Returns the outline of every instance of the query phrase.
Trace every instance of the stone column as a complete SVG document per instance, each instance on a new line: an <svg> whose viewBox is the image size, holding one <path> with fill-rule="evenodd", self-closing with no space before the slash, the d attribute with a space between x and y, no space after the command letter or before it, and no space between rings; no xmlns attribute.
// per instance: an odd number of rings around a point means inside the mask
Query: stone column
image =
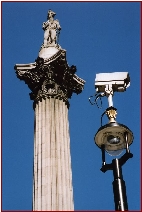
<svg viewBox="0 0 142 212"><path fill-rule="evenodd" d="M75 74L76 70L75 66L69 67L66 60L66 52L62 49L56 49L57 53L48 59L45 55L49 55L48 48L43 48L45 58L38 57L35 63L27 64L19 64L15 65L15 68L17 76L20 80L24 80L32 92L30 93L30 97L33 101L33 107L35 112L34 129L34 162L33 185L33 210L43 211L47 210L51 211L66 210L74 210L73 196L72 177L70 147L70 139L69 130L68 113L69 103L68 99L72 97L72 93L78 94L82 92L85 81L80 78ZM50 46L50 53L52 49Z"/></svg>
<svg viewBox="0 0 142 212"><path fill-rule="evenodd" d="M37 103L35 109L35 124L34 147L34 176L33 199L33 210L74 210L73 197L72 178L71 169L70 146L69 130L68 117L68 109L66 104L61 100L53 98L42 99L42 101Z"/></svg>
<svg viewBox="0 0 142 212"><path fill-rule="evenodd" d="M45 211L74 210L73 196L71 163L70 148L70 139L69 130L68 113L69 103L68 99L70 99L73 93L78 94L82 92L85 82L75 74L76 70L75 66L69 66L66 59L66 50L64 50L59 46L58 41L59 32L61 28L58 20L54 20L55 13L49 9L48 14L48 20L43 23L42 27L44 30L44 42L42 45L37 58L34 63L26 64L16 64L15 67L16 73L18 78L26 83L31 91L30 96L31 100L33 100L33 107L35 112L34 129L34 161L33 184L33 211Z"/></svg>

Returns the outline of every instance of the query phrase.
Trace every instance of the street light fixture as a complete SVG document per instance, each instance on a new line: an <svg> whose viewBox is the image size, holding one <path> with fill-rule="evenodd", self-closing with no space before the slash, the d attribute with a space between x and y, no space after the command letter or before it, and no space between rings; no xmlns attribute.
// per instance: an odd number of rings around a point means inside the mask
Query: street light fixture
<svg viewBox="0 0 142 212"><path fill-rule="evenodd" d="M109 170L113 170L114 179L113 184L113 189L115 206L115 210L123 211L128 209L125 181L123 180L122 169L121 167L125 164L128 159L133 157L133 153L130 153L129 147L132 143L134 138L131 130L125 125L121 124L116 121L117 109L113 107L113 103L112 99L114 92L125 92L126 88L130 86L130 78L128 72L116 72L112 73L104 73L96 74L95 85L96 90L95 99L93 104L91 100L92 96L88 99L92 105L96 103L98 107L97 100L100 98L105 96L108 98L108 102L109 106L106 110L102 115L101 120L101 126L95 135L94 139L97 146L101 149L102 153L102 166L101 171L105 173L105 172ZM111 164L106 164L105 159L105 151L112 156L117 156L122 153L125 148L126 150L125 154L121 158L117 158L113 159ZM102 118L105 113L109 119L109 123L103 126L102 125Z"/></svg>
<svg viewBox="0 0 142 212"><path fill-rule="evenodd" d="M95 136L95 143L100 149L103 144L105 147L106 152L113 156L117 156L122 153L123 149L126 148L126 132L127 134L127 142L129 147L133 140L133 135L130 129L126 126L122 124L117 123L114 119L113 121L112 115L110 115L116 111L116 109L112 107L111 107L106 110L107 115L109 113L109 123L105 125L100 127Z"/></svg>

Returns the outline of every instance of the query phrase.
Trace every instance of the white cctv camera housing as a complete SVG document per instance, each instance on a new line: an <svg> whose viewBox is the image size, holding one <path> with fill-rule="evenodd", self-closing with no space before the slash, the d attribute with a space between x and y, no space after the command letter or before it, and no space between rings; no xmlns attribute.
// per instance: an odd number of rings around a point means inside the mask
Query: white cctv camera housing
<svg viewBox="0 0 142 212"><path fill-rule="evenodd" d="M130 86L130 77L128 72L114 72L112 73L102 73L96 74L95 84L95 88L97 93L101 92L105 92L106 86L111 86L111 87L114 93L115 92L122 92L126 90L126 88Z"/></svg>

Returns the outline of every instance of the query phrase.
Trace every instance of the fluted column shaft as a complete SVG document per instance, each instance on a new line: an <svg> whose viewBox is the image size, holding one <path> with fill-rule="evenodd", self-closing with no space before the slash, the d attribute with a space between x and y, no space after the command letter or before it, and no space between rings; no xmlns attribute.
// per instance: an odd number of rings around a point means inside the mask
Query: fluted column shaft
<svg viewBox="0 0 142 212"><path fill-rule="evenodd" d="M18 78L26 83L31 91L30 94L30 99L33 100L33 106L35 111L34 148L34 166L33 197L33 210L43 211L50 210L48 211L57 210L74 210L72 182L72 176L70 152L70 141L68 115L69 101L73 93L80 94L84 88L85 81L76 75L76 67L73 65L69 67L66 57L66 50L62 49L59 45L55 46L44 46L42 45L38 56L34 63L24 64L16 64L14 67Z"/></svg>
<svg viewBox="0 0 142 212"><path fill-rule="evenodd" d="M34 172L33 195L33 210L74 210L73 198L72 177L71 165L70 148L69 124L68 119L68 109L65 103L61 100L53 98L46 98L45 100L43 99L36 104L35 111L35 123L34 146Z"/></svg>

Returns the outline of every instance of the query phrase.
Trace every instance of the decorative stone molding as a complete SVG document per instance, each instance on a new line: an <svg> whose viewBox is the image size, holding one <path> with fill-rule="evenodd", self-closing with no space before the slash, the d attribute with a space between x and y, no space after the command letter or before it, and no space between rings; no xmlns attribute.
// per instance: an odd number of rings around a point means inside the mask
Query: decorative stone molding
<svg viewBox="0 0 142 212"><path fill-rule="evenodd" d="M35 62L36 63L24 64L16 64L14 68L15 68L17 76L20 80L24 80L32 92L31 91L30 96L31 100L34 100L35 105L38 101L42 101L42 99L51 98L56 98L63 99L63 100L68 106L69 108L69 104L68 99L71 98L72 94L74 93L78 94L82 92L85 82L85 81L80 78L75 74L76 72L76 68L73 64L70 68L68 64L67 65L66 56L66 51L62 49L59 49L58 52L49 58L44 58L38 57Z"/></svg>

